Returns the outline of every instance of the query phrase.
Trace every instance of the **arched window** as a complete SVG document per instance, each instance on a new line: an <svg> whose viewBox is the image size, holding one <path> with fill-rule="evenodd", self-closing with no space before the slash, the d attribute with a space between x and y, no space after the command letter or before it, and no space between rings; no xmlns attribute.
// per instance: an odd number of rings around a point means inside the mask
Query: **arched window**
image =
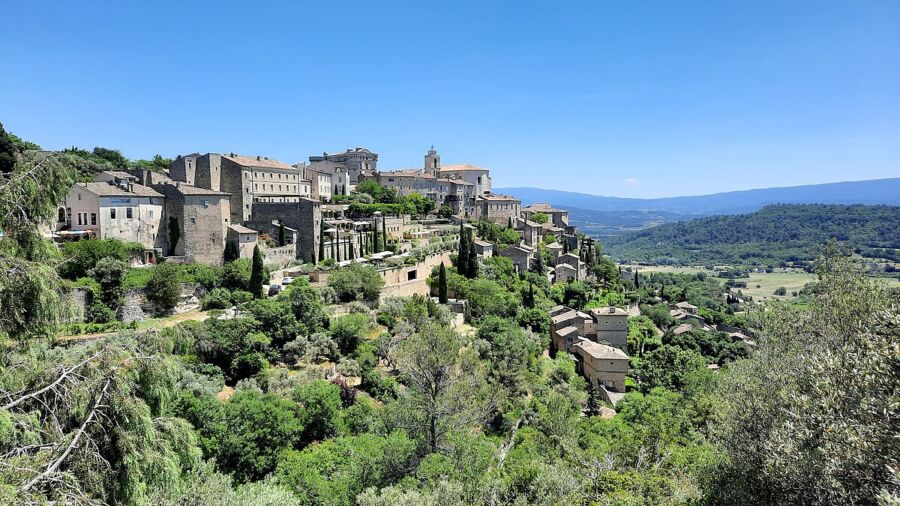
<svg viewBox="0 0 900 506"><path fill-rule="evenodd" d="M66 221L66 212L64 208L59 208L58 211L58 223L62 223Z"/></svg>

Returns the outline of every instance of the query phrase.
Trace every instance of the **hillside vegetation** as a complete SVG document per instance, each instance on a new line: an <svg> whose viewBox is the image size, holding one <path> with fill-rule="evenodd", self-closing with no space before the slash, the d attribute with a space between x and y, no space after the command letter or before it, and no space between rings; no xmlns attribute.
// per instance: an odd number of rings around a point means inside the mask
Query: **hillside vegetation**
<svg viewBox="0 0 900 506"><path fill-rule="evenodd" d="M830 205L773 205L751 214L727 216L717 216L685 222L666 224L622 236L608 238L606 252L617 259L663 263L697 264L715 262L748 265L767 265L806 264L815 258L822 244L834 239L867 257L897 260L897 250L900 246L900 206Z"/></svg>

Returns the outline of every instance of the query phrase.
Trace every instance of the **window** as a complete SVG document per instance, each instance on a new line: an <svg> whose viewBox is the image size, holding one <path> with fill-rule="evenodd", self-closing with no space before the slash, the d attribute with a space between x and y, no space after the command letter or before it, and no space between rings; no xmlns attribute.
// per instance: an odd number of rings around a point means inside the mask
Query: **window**
<svg viewBox="0 0 900 506"><path fill-rule="evenodd" d="M90 216L90 224L92 225L96 225L97 223L97 217L96 213L91 213Z"/></svg>
<svg viewBox="0 0 900 506"><path fill-rule="evenodd" d="M133 209L129 207L130 208L126 208L126 218L130 219L133 218Z"/></svg>
<svg viewBox="0 0 900 506"><path fill-rule="evenodd" d="M190 219L190 223L192 224L196 224L196 218L192 217Z"/></svg>
<svg viewBox="0 0 900 506"><path fill-rule="evenodd" d="M209 207L209 200L203 200L202 203L205 209Z"/></svg>
<svg viewBox="0 0 900 506"><path fill-rule="evenodd" d="M58 222L62 223L63 222L65 221L66 217L64 208L59 208L58 211Z"/></svg>
<svg viewBox="0 0 900 506"><path fill-rule="evenodd" d="M155 211L151 210L149 212L149 217L152 218L154 217L154 212Z"/></svg>
<svg viewBox="0 0 900 506"><path fill-rule="evenodd" d="M78 212L80 213L77 213L77 224L79 225L83 225L82 220L82 213Z"/></svg>
<svg viewBox="0 0 900 506"><path fill-rule="evenodd" d="M110 219L116 219L116 210L115 208L111 208L110 211Z"/></svg>
<svg viewBox="0 0 900 506"><path fill-rule="evenodd" d="M78 193L77 196L77 200L80 200L78 201L82 200L82 197L80 193Z"/></svg>

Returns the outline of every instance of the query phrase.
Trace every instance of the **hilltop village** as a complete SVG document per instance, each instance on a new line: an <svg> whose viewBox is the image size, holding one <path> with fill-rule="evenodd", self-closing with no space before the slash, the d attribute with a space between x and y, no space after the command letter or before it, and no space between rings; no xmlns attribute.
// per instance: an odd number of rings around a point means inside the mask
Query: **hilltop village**
<svg viewBox="0 0 900 506"><path fill-rule="evenodd" d="M265 291L273 295L297 276L308 276L311 281L326 282L332 269L353 263L372 264L385 280L383 296L429 295L433 291L424 280L441 262L450 266L450 255L467 229L473 231L472 245L479 260L496 255L509 258L518 274L539 268L551 283L571 283L587 279L591 239L580 236L568 221L568 212L542 202L524 207L516 197L493 193L490 170L469 163L446 165L433 147L426 152L422 168L382 171L377 168L378 154L360 146L335 154L326 153L292 165L263 156L244 156L233 153L194 153L176 157L165 172L146 169L106 170L94 176L92 181L74 184L61 207L52 230L59 241L87 238L114 239L143 246L140 263L151 265L160 261L220 265L233 258L252 258L257 247L273 272ZM559 305L551 311L552 349L569 352L578 362L578 368L602 390L604 400L614 403L624 395L628 360L626 337L628 312L612 307L592 310L590 315ZM478 223L490 223L508 233L507 240L477 236ZM405 198L418 199L416 208L375 202L381 193L390 193L390 202ZM468 316L465 300L451 300L451 306L464 322ZM549 253L549 266L541 256L539 246Z"/></svg>

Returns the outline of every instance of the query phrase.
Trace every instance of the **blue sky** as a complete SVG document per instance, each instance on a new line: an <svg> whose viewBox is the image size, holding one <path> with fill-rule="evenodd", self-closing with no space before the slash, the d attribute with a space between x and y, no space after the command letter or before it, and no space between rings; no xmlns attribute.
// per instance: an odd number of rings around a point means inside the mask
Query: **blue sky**
<svg viewBox="0 0 900 506"><path fill-rule="evenodd" d="M468 162L492 168L495 186L533 186L617 196L652 197L900 176L900 1L849 2L597 1L581 2L215 2L183 1L175 2L9 2L4 5L0 45L0 121L9 130L49 148L107 146L133 158L211 151L266 155L292 163L318 153L362 145L380 153L380 169L419 166L428 147L433 143L446 163Z"/></svg>

